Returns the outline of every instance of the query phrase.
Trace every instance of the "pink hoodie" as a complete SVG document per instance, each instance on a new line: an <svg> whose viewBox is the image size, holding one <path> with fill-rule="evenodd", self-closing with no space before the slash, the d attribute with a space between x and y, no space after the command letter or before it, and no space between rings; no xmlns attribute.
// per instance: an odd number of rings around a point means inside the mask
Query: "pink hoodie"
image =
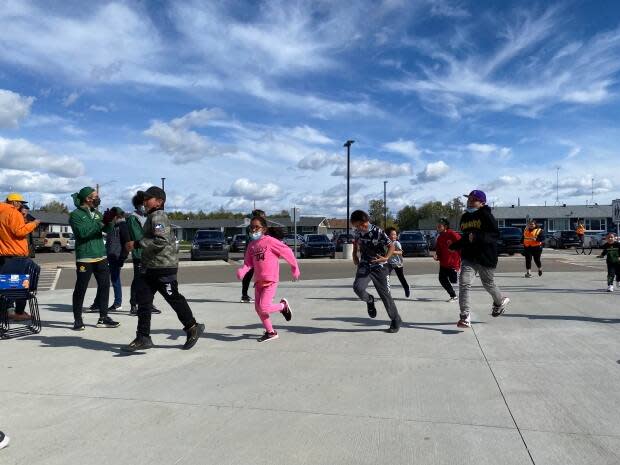
<svg viewBox="0 0 620 465"><path fill-rule="evenodd" d="M259 240L251 241L245 255L244 265L236 271L238 279L242 279L245 274L252 268L254 268L254 282L279 282L279 258L283 258L290 264L293 277L297 280L301 274L295 257L291 249L284 243L270 236L262 236Z"/></svg>

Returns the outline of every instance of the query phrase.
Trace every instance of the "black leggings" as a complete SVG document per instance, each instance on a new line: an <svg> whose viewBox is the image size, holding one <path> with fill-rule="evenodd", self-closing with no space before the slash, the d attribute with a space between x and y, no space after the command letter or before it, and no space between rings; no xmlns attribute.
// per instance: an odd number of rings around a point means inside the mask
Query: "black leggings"
<svg viewBox="0 0 620 465"><path fill-rule="evenodd" d="M252 267L245 275L242 281L242 295L243 297L248 296L248 291L254 274L254 270Z"/></svg>
<svg viewBox="0 0 620 465"><path fill-rule="evenodd" d="M404 275L404 269L401 265L400 267L392 267L395 272L402 286L405 291L409 289L409 285Z"/></svg>
<svg viewBox="0 0 620 465"><path fill-rule="evenodd" d="M541 260L542 248L540 247L524 247L524 253L526 261L526 269L529 270L531 269L532 259L533 258L536 265L538 269L542 268Z"/></svg>
<svg viewBox="0 0 620 465"><path fill-rule="evenodd" d="M439 276L439 281L442 286L448 293L452 297L456 297L456 294L454 290L452 284L457 284L458 278L457 271L451 268L445 267L440 267Z"/></svg>
<svg viewBox="0 0 620 465"><path fill-rule="evenodd" d="M107 316L110 285L110 274L108 261L106 259L95 262L76 262L77 277L75 287L73 294L73 308L74 318L76 322L82 322L82 309L85 295L91 276L94 274L97 284L97 290L96 303L99 309L100 317L103 318Z"/></svg>
<svg viewBox="0 0 620 465"><path fill-rule="evenodd" d="M615 276L616 281L620 281L620 263L611 263L607 262L607 272L608 270L607 279L607 284L609 285L613 285L614 278Z"/></svg>

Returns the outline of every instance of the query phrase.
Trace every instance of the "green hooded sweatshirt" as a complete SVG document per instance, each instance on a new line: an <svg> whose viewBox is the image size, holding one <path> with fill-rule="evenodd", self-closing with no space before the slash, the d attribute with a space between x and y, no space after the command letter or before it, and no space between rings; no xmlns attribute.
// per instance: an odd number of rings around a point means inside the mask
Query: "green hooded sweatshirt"
<svg viewBox="0 0 620 465"><path fill-rule="evenodd" d="M103 240L103 233L109 232L113 226L112 222L106 226L103 223L103 219L102 215L98 210L90 208L86 206L80 206L80 198L74 196L74 203L77 208L71 212L69 220L75 239L75 250L76 262L94 262L106 258L106 252Z"/></svg>

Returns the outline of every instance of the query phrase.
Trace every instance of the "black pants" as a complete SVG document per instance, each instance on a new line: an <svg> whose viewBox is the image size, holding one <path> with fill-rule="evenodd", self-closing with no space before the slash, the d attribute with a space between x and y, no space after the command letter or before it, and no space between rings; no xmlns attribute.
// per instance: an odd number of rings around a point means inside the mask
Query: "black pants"
<svg viewBox="0 0 620 465"><path fill-rule="evenodd" d="M614 278L614 276L616 281L620 281L620 263L613 263L607 262L607 284L609 285L613 285Z"/></svg>
<svg viewBox="0 0 620 465"><path fill-rule="evenodd" d="M247 272L242 281L242 296L248 296L248 292L254 273L254 269L252 268Z"/></svg>
<svg viewBox="0 0 620 465"><path fill-rule="evenodd" d="M385 307L390 319L400 324L402 321L390 292L389 280L389 276L391 269L390 265L378 266L371 267L367 264L361 263L358 268L353 286L354 293L363 301L367 303L371 301L371 297L366 290L371 280Z"/></svg>
<svg viewBox="0 0 620 465"><path fill-rule="evenodd" d="M24 314L27 301L26 299L20 299L14 301L15 307L15 313L18 314ZM24 257L4 256L0 256L0 268L3 266L5 261L10 259L13 258L26 258Z"/></svg>
<svg viewBox="0 0 620 465"><path fill-rule="evenodd" d="M524 247L524 252L526 263L526 269L529 270L531 269L532 259L533 258L536 265L538 269L542 268L541 260L542 248L540 247Z"/></svg>
<svg viewBox="0 0 620 465"><path fill-rule="evenodd" d="M150 336L151 312L155 295L158 291L176 313L185 330L197 323L184 296L178 292L178 284L176 270L172 269L161 270L147 269L137 283L136 295L138 307L138 321L137 336Z"/></svg>
<svg viewBox="0 0 620 465"><path fill-rule="evenodd" d="M404 267L402 266L393 266L392 268L397 276L402 286L405 290L409 289L409 285L405 277L404 272Z"/></svg>
<svg viewBox="0 0 620 465"><path fill-rule="evenodd" d="M451 268L445 267L440 266L439 275L439 281L442 286L448 293L452 297L456 297L456 294L453 288L452 284L456 284L458 281L458 276L457 271Z"/></svg>
<svg viewBox="0 0 620 465"><path fill-rule="evenodd" d="M76 269L77 277L73 295L73 308L74 318L76 322L82 322L82 309L85 295L91 276L94 274L97 284L97 290L96 303L99 309L100 317L103 318L107 316L110 285L110 273L108 263L106 259L95 262L76 262Z"/></svg>

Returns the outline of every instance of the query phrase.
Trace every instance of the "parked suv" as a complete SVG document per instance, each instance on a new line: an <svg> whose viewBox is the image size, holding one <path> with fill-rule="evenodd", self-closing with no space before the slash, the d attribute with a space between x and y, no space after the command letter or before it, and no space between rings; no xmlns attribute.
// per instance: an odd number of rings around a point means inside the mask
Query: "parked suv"
<svg viewBox="0 0 620 465"><path fill-rule="evenodd" d="M40 237L34 237L35 250L50 250L55 253L60 253L63 249L66 250L68 249L68 241L73 237L72 233L47 232L43 232Z"/></svg>
<svg viewBox="0 0 620 465"><path fill-rule="evenodd" d="M403 231L398 238L403 250L403 256L415 256L413 255L428 257L429 255L429 244L423 233L419 231Z"/></svg>
<svg viewBox="0 0 620 465"><path fill-rule="evenodd" d="M334 242L335 244L335 250L341 252L339 251L343 251L343 245L347 243L352 243L353 241L353 234L340 233L337 237Z"/></svg>
<svg viewBox="0 0 620 465"><path fill-rule="evenodd" d="M229 247L226 242L224 235L221 231L213 230L198 230L195 234L191 248L191 260L212 259L222 259L227 262L229 258Z"/></svg>
<svg viewBox="0 0 620 465"><path fill-rule="evenodd" d="M233 252L238 252L245 251L247 244L247 236L244 234L238 234L233 237L233 238L231 242L230 249Z"/></svg>
<svg viewBox="0 0 620 465"><path fill-rule="evenodd" d="M300 247L300 254L301 258L306 258L314 256L328 256L331 258L335 258L335 246L326 235L316 234L309 234L304 237L304 241Z"/></svg>
<svg viewBox="0 0 620 465"><path fill-rule="evenodd" d="M557 231L547 238L546 245L553 248L562 249L570 247L576 247L581 245L581 241L575 231L569 230L564 231Z"/></svg>
<svg viewBox="0 0 620 465"><path fill-rule="evenodd" d="M523 239L523 233L521 229L516 227L499 227L499 238L497 242L498 254L507 254L511 256L515 255L517 253L523 254L524 250Z"/></svg>
<svg viewBox="0 0 620 465"><path fill-rule="evenodd" d="M286 245L292 248L294 247L295 243L295 234L287 234L284 238L283 240ZM299 248L302 243L303 243L304 239L302 235L298 234L297 233L297 238L296 243L297 241L297 247Z"/></svg>

